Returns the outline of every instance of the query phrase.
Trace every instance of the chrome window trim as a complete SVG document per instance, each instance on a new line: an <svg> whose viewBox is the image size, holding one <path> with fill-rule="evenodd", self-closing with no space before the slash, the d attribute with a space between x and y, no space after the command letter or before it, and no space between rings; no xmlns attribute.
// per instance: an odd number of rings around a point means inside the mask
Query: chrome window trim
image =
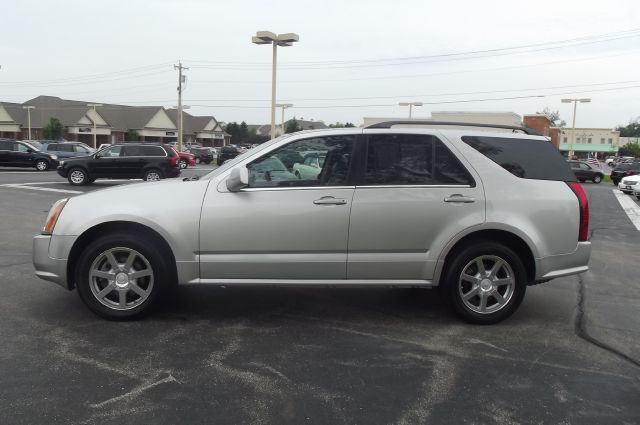
<svg viewBox="0 0 640 425"><path fill-rule="evenodd" d="M293 187L270 187L244 188L239 191L244 192L269 191L278 191L301 190L313 190L324 189L328 190L343 189L355 189L357 186L297 186Z"/></svg>
<svg viewBox="0 0 640 425"><path fill-rule="evenodd" d="M356 186L357 189L376 188L471 188L471 185L439 185L434 185L360 185Z"/></svg>

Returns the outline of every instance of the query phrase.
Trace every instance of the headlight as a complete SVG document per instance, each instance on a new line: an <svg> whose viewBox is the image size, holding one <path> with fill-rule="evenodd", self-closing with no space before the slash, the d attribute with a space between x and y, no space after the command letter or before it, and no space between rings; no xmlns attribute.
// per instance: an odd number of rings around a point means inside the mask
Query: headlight
<svg viewBox="0 0 640 425"><path fill-rule="evenodd" d="M59 164L61 166L63 166L65 162L66 161L60 161Z"/></svg>
<svg viewBox="0 0 640 425"><path fill-rule="evenodd" d="M58 218L67 202L68 202L68 198L63 198L54 203L50 210L46 219L45 224L42 230L42 234L48 235L52 234L54 228L57 222Z"/></svg>
<svg viewBox="0 0 640 425"><path fill-rule="evenodd" d="M50 157L55 160L59 159L58 158L57 155L51 154Z"/></svg>

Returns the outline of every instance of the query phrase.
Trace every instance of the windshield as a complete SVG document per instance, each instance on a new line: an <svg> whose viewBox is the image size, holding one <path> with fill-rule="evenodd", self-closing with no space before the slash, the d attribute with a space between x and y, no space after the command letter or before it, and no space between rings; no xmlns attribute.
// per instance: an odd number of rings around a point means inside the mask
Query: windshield
<svg viewBox="0 0 640 425"><path fill-rule="evenodd" d="M42 144L38 143L40 142L31 141L27 142L28 141L23 141L24 144L35 151L40 151L42 148Z"/></svg>
<svg viewBox="0 0 640 425"><path fill-rule="evenodd" d="M294 134L285 134L276 138L261 144L257 147L247 151L230 160L227 161L223 164L211 172L202 177L202 179L210 179L215 177L234 167L237 164L241 162L248 157L258 153L267 148L277 143L282 140L286 139L292 136Z"/></svg>

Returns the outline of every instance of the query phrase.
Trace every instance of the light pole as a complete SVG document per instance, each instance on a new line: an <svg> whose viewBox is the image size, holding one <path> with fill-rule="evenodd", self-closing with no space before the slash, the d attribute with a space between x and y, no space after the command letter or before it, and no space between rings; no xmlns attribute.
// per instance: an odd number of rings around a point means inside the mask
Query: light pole
<svg viewBox="0 0 640 425"><path fill-rule="evenodd" d="M31 110L35 108L35 106L27 105L29 106L22 106L24 107L22 108L27 110L28 118L28 138L30 142L31 140L31 117L30 119L31 114Z"/></svg>
<svg viewBox="0 0 640 425"><path fill-rule="evenodd" d="M94 116L92 120L93 122L93 148L97 148L97 139L96 118L97 116L96 107L100 107L104 105L100 104L87 104L88 107L92 107L93 108Z"/></svg>
<svg viewBox="0 0 640 425"><path fill-rule="evenodd" d="M568 157L572 160L574 153L573 148L575 137L575 126L576 116L577 104L578 102L583 103L587 103L591 102L591 98L565 98L560 100L563 103L572 103L574 104L572 124L572 134L569 152Z"/></svg>
<svg viewBox="0 0 640 425"><path fill-rule="evenodd" d="M285 109L290 108L294 106L293 104L277 104L274 106L282 108L281 125L281 135L285 133L284 125L285 121L284 119Z"/></svg>
<svg viewBox="0 0 640 425"><path fill-rule="evenodd" d="M423 106L423 103L421 102L401 102L400 101L399 106L409 106L409 119L413 118L412 117L412 107L415 106Z"/></svg>
<svg viewBox="0 0 640 425"><path fill-rule="evenodd" d="M178 106L172 106L175 110L177 107L178 113L177 117L178 119L178 135L176 141L176 149L178 149L178 152L182 152L183 145L182 140L184 135L183 118L183 111L186 109L190 109L190 105L183 105L180 101Z"/></svg>
<svg viewBox="0 0 640 425"><path fill-rule="evenodd" d="M254 44L271 44L273 47L272 72L272 88L271 111L271 139L275 138L275 120L276 98L276 76L277 54L277 47L279 46L283 47L292 46L293 43L299 41L299 35L294 33L275 34L275 33L268 31L258 31L255 36L251 37Z"/></svg>

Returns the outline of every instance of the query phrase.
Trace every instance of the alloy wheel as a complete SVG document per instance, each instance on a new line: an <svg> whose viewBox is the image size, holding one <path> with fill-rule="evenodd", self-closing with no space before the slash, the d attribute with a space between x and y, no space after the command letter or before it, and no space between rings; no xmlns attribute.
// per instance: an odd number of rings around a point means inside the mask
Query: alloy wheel
<svg viewBox="0 0 640 425"><path fill-rule="evenodd" d="M79 170L75 170L71 172L70 177L71 181L75 184L79 185L84 183L86 179L85 173L83 171Z"/></svg>
<svg viewBox="0 0 640 425"><path fill-rule="evenodd" d="M465 307L475 313L486 314L494 313L504 308L509 302L513 296L516 284L513 269L504 259L493 255L483 255L475 258L467 263L459 277L458 284L458 293Z"/></svg>

